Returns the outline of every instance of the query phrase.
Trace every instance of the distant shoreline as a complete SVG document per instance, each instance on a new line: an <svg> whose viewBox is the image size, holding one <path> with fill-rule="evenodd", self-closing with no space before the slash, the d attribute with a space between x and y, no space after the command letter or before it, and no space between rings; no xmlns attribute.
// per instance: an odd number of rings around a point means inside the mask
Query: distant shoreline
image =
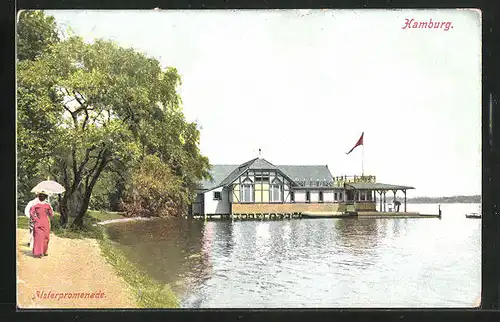
<svg viewBox="0 0 500 322"><path fill-rule="evenodd" d="M415 197L407 199L407 203L422 204L427 204L440 203L444 204L449 203L481 203L481 195L472 195L470 196L461 196L439 197ZM402 202L405 200L401 197L397 197L396 200ZM388 201L392 201L392 196L386 196Z"/></svg>

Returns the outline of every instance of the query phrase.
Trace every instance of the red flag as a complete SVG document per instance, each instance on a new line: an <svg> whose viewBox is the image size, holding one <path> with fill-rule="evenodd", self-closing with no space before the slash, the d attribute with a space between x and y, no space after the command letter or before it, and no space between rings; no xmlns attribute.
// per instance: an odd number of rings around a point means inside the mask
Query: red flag
<svg viewBox="0 0 500 322"><path fill-rule="evenodd" d="M364 131L361 135L361 136L357 142L354 146L350 151L346 153L347 155L351 153L355 148L361 145L363 145Z"/></svg>

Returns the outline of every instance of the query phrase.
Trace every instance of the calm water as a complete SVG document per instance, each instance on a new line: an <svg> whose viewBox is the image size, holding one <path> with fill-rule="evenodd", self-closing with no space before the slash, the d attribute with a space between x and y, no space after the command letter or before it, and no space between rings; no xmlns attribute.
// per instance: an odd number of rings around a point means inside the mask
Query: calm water
<svg viewBox="0 0 500 322"><path fill-rule="evenodd" d="M480 294L481 284L481 219L465 219L464 212L477 211L476 204L450 204L442 206L443 219L301 219L274 221L248 221L158 220L114 224L108 228L110 235L132 260L159 282L170 284L179 295L182 307L190 308L325 307L471 307ZM408 209L425 213L437 213L437 205L409 205Z"/></svg>

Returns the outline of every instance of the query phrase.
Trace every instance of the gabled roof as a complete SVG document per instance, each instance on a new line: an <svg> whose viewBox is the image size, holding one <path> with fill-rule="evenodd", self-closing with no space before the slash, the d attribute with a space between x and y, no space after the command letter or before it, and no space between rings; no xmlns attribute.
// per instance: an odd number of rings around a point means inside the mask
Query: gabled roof
<svg viewBox="0 0 500 322"><path fill-rule="evenodd" d="M261 158L257 158L251 163L250 167L251 169L262 170L268 170L277 169L279 170L277 166L274 165L266 160Z"/></svg>
<svg viewBox="0 0 500 322"><path fill-rule="evenodd" d="M222 181L220 185L226 186L232 183L239 177L248 170L276 170L282 173L286 178L294 183L294 180L291 178L278 167L274 165L266 160L261 158L257 158L247 162L240 166L236 169L227 177Z"/></svg>
<svg viewBox="0 0 500 322"><path fill-rule="evenodd" d="M313 182L320 181L333 182L333 178L328 168L324 165L288 165L276 166L264 159L260 158L256 158L239 165L213 165L210 171L214 180L212 181L203 181L201 184L201 189L206 190L210 190L222 186L226 186L230 184L248 170L277 170L283 173L284 176L295 183L297 181L305 181L305 185L306 187Z"/></svg>
<svg viewBox="0 0 500 322"><path fill-rule="evenodd" d="M230 173L219 185L220 186L225 186L231 183L244 173L246 171L251 168L252 165L258 158L249 161L239 166Z"/></svg>
<svg viewBox="0 0 500 322"><path fill-rule="evenodd" d="M205 180L200 183L201 189L204 190L210 190L219 186L222 181L232 172L237 168L238 168L238 165L213 165L210 170L213 180Z"/></svg>

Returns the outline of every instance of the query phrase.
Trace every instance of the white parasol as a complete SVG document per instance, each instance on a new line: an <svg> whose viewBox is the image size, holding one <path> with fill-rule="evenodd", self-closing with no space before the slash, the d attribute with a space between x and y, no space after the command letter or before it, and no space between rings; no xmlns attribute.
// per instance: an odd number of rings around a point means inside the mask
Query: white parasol
<svg viewBox="0 0 500 322"><path fill-rule="evenodd" d="M37 185L30 191L38 194L39 193L48 194L46 195L55 194L60 194L64 192L65 188L60 184L55 181L50 180L46 180L37 184Z"/></svg>

